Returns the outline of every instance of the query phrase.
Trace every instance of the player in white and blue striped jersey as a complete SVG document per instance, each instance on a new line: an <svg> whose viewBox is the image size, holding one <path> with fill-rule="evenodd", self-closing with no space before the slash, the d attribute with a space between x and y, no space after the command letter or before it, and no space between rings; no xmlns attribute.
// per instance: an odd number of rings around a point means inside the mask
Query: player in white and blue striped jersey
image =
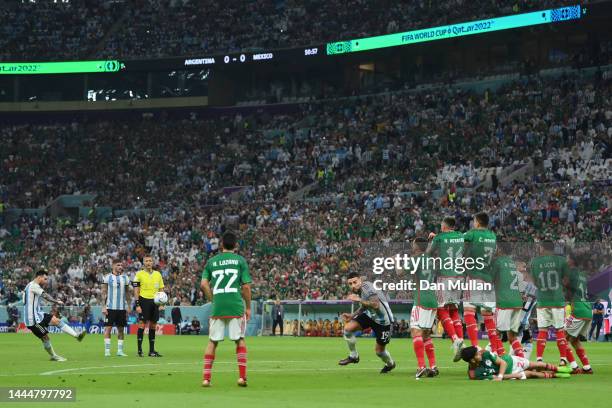
<svg viewBox="0 0 612 408"><path fill-rule="evenodd" d="M375 353L385 364L379 373L384 374L393 370L397 366L385 346L390 342L391 326L395 320L389 305L389 299L383 291L375 289L371 282L362 280L361 276L355 272L351 272L346 279L352 293L347 298L360 304L359 309L352 314L343 312L342 316L345 321L344 334L350 353L348 357L339 361L339 365L355 364L359 362L359 355L356 349L356 333L370 327L376 336Z"/></svg>
<svg viewBox="0 0 612 408"><path fill-rule="evenodd" d="M102 298L107 300L101 312L105 315L105 329L104 334L105 352L105 356L111 356L111 331L113 326L117 326L118 336L118 347L117 356L123 357L127 356L123 351L124 331L127 324L127 311L129 307L128 294L128 288L130 284L130 280L128 276L123 273L123 264L117 260L112 263L112 273L108 274L104 277L102 288Z"/></svg>
<svg viewBox="0 0 612 408"><path fill-rule="evenodd" d="M41 298L54 304L63 305L63 301L54 299L45 292L42 287L46 285L48 280L48 273L44 270L39 270L36 274L35 279L29 283L24 290L24 322L28 329L43 342L43 346L50 356L52 361L66 361L65 358L56 354L49 339L47 327L50 325L59 327L62 331L74 337L80 342L86 334L86 331L77 334L72 327L62 321L57 317L47 313L43 313L41 305Z"/></svg>

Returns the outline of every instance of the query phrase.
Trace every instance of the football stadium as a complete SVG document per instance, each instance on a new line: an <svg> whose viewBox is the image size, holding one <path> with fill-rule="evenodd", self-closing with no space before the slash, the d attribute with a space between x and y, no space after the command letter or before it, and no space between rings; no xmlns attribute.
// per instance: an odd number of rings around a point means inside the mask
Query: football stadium
<svg viewBox="0 0 612 408"><path fill-rule="evenodd" d="M332 0L2 0L0 9L0 406L133 407L215 405L266 407L351 407L359 405L451 407L478 406L510 408L527 403L553 407L609 404L612 356L612 0L446 0L442 1Z"/></svg>

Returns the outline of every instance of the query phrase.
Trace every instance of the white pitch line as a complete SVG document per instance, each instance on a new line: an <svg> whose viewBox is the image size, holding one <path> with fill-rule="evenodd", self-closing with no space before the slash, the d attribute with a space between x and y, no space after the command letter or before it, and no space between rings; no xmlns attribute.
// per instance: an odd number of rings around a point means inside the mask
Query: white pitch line
<svg viewBox="0 0 612 408"><path fill-rule="evenodd" d="M157 366L164 365L163 363L154 363L150 364L144 363L146 364L132 364L120 365L98 366L80 367L49 371L43 372L39 374L45 376L64 373L85 370L90 370L112 368L137 367L148 366ZM298 360L286 360L282 361L266 360L261 361L257 360L257 363L315 363L318 361ZM165 363L167 365L181 365L202 364L201 360L194 362L187 363L183 362L171 362ZM235 364L235 362L223 362L220 361L215 364Z"/></svg>
<svg viewBox="0 0 612 408"><path fill-rule="evenodd" d="M119 368L128 367L154 366L162 365L162 363L155 364L141 364L119 365L103 366L85 367L73 368L57 370L49 371L40 373L39 375L45 376L75 371L93 369Z"/></svg>
<svg viewBox="0 0 612 408"><path fill-rule="evenodd" d="M375 372L379 369L376 367L352 367L350 368L338 367L332 368L288 368L266 369L259 369L249 368L249 372L262 373L294 372L298 371L301 372L319 372L323 371L327 372L336 371L340 371L369 370ZM104 375L127 374L140 374L147 373L142 371L114 371L110 372L85 372L81 373L71 372L64 375L74 375L78 374L87 375ZM172 370L170 371L164 371L159 375L163 375L167 373L200 373L202 370ZM229 369L223 369L219 370L213 370L214 373L232 373L237 371L235 369L227 370Z"/></svg>

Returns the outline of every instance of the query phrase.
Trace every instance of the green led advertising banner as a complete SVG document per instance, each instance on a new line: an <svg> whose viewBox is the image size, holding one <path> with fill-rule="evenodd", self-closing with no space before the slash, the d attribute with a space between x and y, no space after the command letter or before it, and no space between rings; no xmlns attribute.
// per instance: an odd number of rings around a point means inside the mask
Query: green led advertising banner
<svg viewBox="0 0 612 408"><path fill-rule="evenodd" d="M17 75L22 75L33 74L37 75L44 74L59 74L82 73L93 73L116 72L123 68L123 64L116 60L100 60L98 61L83 61L61 62L16 62L6 63L0 62L0 74Z"/></svg>
<svg viewBox="0 0 612 408"><path fill-rule="evenodd" d="M539 25L571 20L577 20L581 18L582 12L580 5L566 7L526 13L482 20L423 29L400 33L328 43L326 48L328 55L340 54L371 50L382 48L407 45L411 44L459 37L469 35L480 34L497 31L530 26Z"/></svg>

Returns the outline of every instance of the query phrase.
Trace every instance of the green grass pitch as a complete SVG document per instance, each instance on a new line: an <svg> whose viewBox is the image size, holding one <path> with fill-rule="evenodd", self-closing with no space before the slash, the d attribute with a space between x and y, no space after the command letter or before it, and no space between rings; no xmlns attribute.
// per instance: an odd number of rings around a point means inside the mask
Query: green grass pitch
<svg viewBox="0 0 612 408"><path fill-rule="evenodd" d="M415 360L410 339L392 339L389 349L399 367L389 375L379 375L382 364L373 353L374 339L360 339L357 344L361 359L359 364L340 368L336 361L348 354L342 338L247 337L249 388L236 387L237 373L233 343L226 340L220 344L213 372L213 388L201 388L203 350L207 341L206 336L157 336L157 347L164 357L159 359L135 357L136 338L130 335L126 341L127 358L103 357L103 343L101 335L89 335L81 344L66 335L51 335L53 344L57 352L70 360L63 363L49 361L38 339L31 335L3 334L0 338L0 387L76 387L77 402L41 406L94 407L199 407L204 406L222 408L245 407L365 407L412 406L455 408L464 407L517 407L533 405L539 407L604 407L609 403L610 382L612 378L612 343L587 343L587 350L595 371L594 375L573 376L569 379L510 381L500 383L467 381L465 363L452 363L449 340L436 340L435 345L441 375L436 378L414 379ZM558 353L555 343L549 341L545 357L549 361L557 361ZM37 406L42 404L19 403L18 407ZM117 351L114 337L113 352Z"/></svg>

